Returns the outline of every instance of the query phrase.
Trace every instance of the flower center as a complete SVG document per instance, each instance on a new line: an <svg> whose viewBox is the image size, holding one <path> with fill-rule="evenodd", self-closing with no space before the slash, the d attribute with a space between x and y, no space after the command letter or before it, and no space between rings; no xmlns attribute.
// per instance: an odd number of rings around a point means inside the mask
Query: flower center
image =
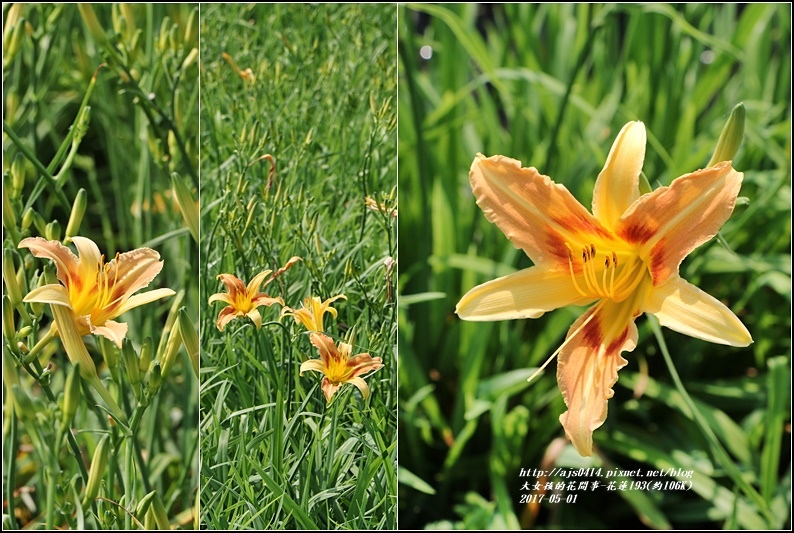
<svg viewBox="0 0 794 533"><path fill-rule="evenodd" d="M577 264L577 255L571 245L565 242L568 252L569 271L575 288L582 296L589 297L608 298L618 303L628 297L637 287L644 278L647 272L647 267L637 254L617 253L613 250L599 254L594 244L585 245L581 250L581 265Z"/></svg>

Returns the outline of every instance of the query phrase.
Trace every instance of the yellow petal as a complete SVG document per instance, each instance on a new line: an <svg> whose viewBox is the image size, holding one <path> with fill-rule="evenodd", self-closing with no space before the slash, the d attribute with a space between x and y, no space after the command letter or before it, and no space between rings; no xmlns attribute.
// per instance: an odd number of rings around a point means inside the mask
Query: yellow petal
<svg viewBox="0 0 794 533"><path fill-rule="evenodd" d="M230 274L220 274L216 277L223 282L226 287L227 291L233 299L237 294L245 294L246 288L242 281L238 278Z"/></svg>
<svg viewBox="0 0 794 533"><path fill-rule="evenodd" d="M116 279L111 302L120 299L125 299L137 291L147 286L159 273L163 267L163 262L159 260L159 253L149 248L141 248L120 254L108 263L108 276L111 283Z"/></svg>
<svg viewBox="0 0 794 533"><path fill-rule="evenodd" d="M593 195L593 214L608 229L612 230L622 215L639 197L639 177L644 161L646 142L646 133L644 124L640 122L630 122L623 127L613 144L603 170L599 175L596 182Z"/></svg>
<svg viewBox="0 0 794 533"><path fill-rule="evenodd" d="M571 326L566 343L559 354L557 375L558 383L568 410L560 416L560 421L569 440L582 456L592 456L593 431L602 425L607 416L607 402L614 394L612 387L618 378L617 371L628 363L619 353L635 349L638 336L634 320L634 297L616 304L609 300L603 300L591 308Z"/></svg>
<svg viewBox="0 0 794 533"><path fill-rule="evenodd" d="M354 377L346 382L354 385L361 391L363 399L367 399L370 394L370 390L368 385L362 378L358 377Z"/></svg>
<svg viewBox="0 0 794 533"><path fill-rule="evenodd" d="M261 315L258 310L255 308L253 309L247 313L247 315L254 323L257 329L260 329L262 325L262 320Z"/></svg>
<svg viewBox="0 0 794 533"><path fill-rule="evenodd" d="M95 279L99 266L102 257L99 249L93 241L87 238L78 236L73 236L72 241L77 249L79 257L80 270L80 278L85 281Z"/></svg>
<svg viewBox="0 0 794 533"><path fill-rule="evenodd" d="M51 284L35 288L28 293L23 300L25 302L45 303L64 306L71 308L72 307L68 292L66 288L60 285Z"/></svg>
<svg viewBox="0 0 794 533"><path fill-rule="evenodd" d="M208 300L208 305L216 301L220 301L225 303L228 305L234 305L234 301L228 293L217 293L210 296Z"/></svg>
<svg viewBox="0 0 794 533"><path fill-rule="evenodd" d="M19 244L17 248L28 248L33 255L40 258L44 258L52 260L56 264L57 277L65 286L69 286L71 277L77 278L79 276L78 259L69 249L57 241L48 241L40 237L24 238Z"/></svg>
<svg viewBox="0 0 794 533"><path fill-rule="evenodd" d="M616 233L627 242L641 247L641 254L647 261L655 285L662 285L670 276L677 275L680 263L691 251L714 236L732 213L744 175L733 169L730 162L724 162L715 166L676 178L669 187L662 187L642 197L629 208L617 225Z"/></svg>
<svg viewBox="0 0 794 533"><path fill-rule="evenodd" d="M161 288L144 293L132 296L122 303L120 307L116 311L116 316L120 315L129 310L142 305L176 294L173 290L166 288Z"/></svg>
<svg viewBox="0 0 794 533"><path fill-rule="evenodd" d="M329 368L335 355L338 355L338 350L333 340L326 335L316 332L310 333L310 341L318 350L322 362L326 368Z"/></svg>
<svg viewBox="0 0 794 533"><path fill-rule="evenodd" d="M327 377L323 379L321 386L324 394L326 398L327 402L330 402L333 396L340 387L340 384L333 384Z"/></svg>
<svg viewBox="0 0 794 533"><path fill-rule="evenodd" d="M304 361L300 367L299 372L301 376L305 371L311 370L323 373L325 373L327 369L322 361L315 359Z"/></svg>
<svg viewBox="0 0 794 533"><path fill-rule="evenodd" d="M483 321L530 318L537 318L548 311L569 305L584 305L593 301L583 297L575 289L569 271L551 271L543 267L531 267L500 278L487 282L472 289L462 297L456 308L456 312L460 318L473 321Z"/></svg>
<svg viewBox="0 0 794 533"><path fill-rule="evenodd" d="M595 243L599 244L612 242L613 236L573 196L564 186L555 183L534 168L522 168L519 161L502 156L485 157L479 154L471 166L470 177L472 190L487 219L497 225L516 247L523 249L536 265L542 263L568 270L568 252L566 242L579 249L586 244ZM606 250L614 246L604 246Z"/></svg>
<svg viewBox="0 0 794 533"><path fill-rule="evenodd" d="M272 270L264 270L255 276L249 283L246 288L246 293L250 299L258 292L261 285L265 278L271 274Z"/></svg>
<svg viewBox="0 0 794 533"><path fill-rule="evenodd" d="M236 310L231 306L227 306L221 310L217 319L216 324L217 327L221 332L227 324L237 316Z"/></svg>
<svg viewBox="0 0 794 533"><path fill-rule="evenodd" d="M710 342L740 347L747 346L753 342L751 335L736 315L722 303L680 277L674 277L661 286L653 288L647 292L643 310L657 317L662 325L681 333Z"/></svg>
<svg viewBox="0 0 794 533"><path fill-rule="evenodd" d="M122 343L128 331L128 325L125 323L119 323L108 319L102 326L96 326L90 325L91 334L101 335L115 343L120 348L122 347Z"/></svg>
<svg viewBox="0 0 794 533"><path fill-rule="evenodd" d="M251 302L254 307L265 306L270 306L277 303L284 306L284 300L280 297L271 297L264 293L259 293L255 295Z"/></svg>
<svg viewBox="0 0 794 533"><path fill-rule="evenodd" d="M365 353L348 358L347 365L350 370L349 375L351 379L364 374L378 370L384 366L380 357L373 357Z"/></svg>

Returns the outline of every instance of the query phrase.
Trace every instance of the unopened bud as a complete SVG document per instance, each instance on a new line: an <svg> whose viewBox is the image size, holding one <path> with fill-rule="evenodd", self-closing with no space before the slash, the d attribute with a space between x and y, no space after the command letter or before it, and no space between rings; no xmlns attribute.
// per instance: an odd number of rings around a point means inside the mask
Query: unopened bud
<svg viewBox="0 0 794 533"><path fill-rule="evenodd" d="M198 208L190 189L182 178L178 173L174 172L171 177L174 196L183 218L194 240L198 243L199 231L199 217Z"/></svg>
<svg viewBox="0 0 794 533"><path fill-rule="evenodd" d="M17 221L15 212L11 202L11 195L8 194L6 181L4 178L3 183L3 205L2 214L3 226L10 232L16 233L16 229Z"/></svg>
<svg viewBox="0 0 794 533"><path fill-rule="evenodd" d="M3 57L3 63L4 67L8 67L11 63L21 48L25 35L25 20L20 18L20 21L15 25L11 31L11 35L8 41L8 45L4 46Z"/></svg>
<svg viewBox="0 0 794 533"><path fill-rule="evenodd" d="M139 362L138 361L139 370L140 374L145 374L149 368L151 360L153 349L153 342L151 337L147 336L144 340L141 348Z"/></svg>
<svg viewBox="0 0 794 533"><path fill-rule="evenodd" d="M56 220L54 220L47 224L45 228L45 239L55 241L60 241L61 229L60 223Z"/></svg>
<svg viewBox="0 0 794 533"><path fill-rule="evenodd" d="M23 299L17 277L17 273L13 257L14 252L10 249L3 249L3 258L2 273L6 286L8 298L12 306L16 306L20 304Z"/></svg>
<svg viewBox="0 0 794 533"><path fill-rule="evenodd" d="M151 366L148 373L148 392L150 396L153 396L159 389L163 379L161 371L160 361L155 361Z"/></svg>
<svg viewBox="0 0 794 533"><path fill-rule="evenodd" d="M743 103L739 103L733 109L729 118L722 131L713 155L707 166L710 167L724 161L732 161L740 147L743 140L745 125L745 109Z"/></svg>
<svg viewBox="0 0 794 533"><path fill-rule="evenodd" d="M24 8L24 3L17 3L12 4L8 10L3 32L3 48L6 49L10 46L10 41L13 31L21 20Z"/></svg>
<svg viewBox="0 0 794 533"><path fill-rule="evenodd" d="M182 65L182 70L186 70L195 62L198 57L198 48L194 47L186 57Z"/></svg>
<svg viewBox="0 0 794 533"><path fill-rule="evenodd" d="M180 347L182 344L182 339L179 327L175 327L171 330L161 361L162 366L161 369L162 379L167 379L174 364Z"/></svg>
<svg viewBox="0 0 794 533"><path fill-rule="evenodd" d="M2 322L3 333L9 344L13 343L17 337L17 333L15 329L14 308L6 294L3 298L3 324Z"/></svg>
<svg viewBox="0 0 794 533"><path fill-rule="evenodd" d="M109 439L109 435L104 435L98 444L93 454L85 495L83 501L83 505L89 504L95 500L98 494L102 479L104 475L109 459L110 446Z"/></svg>
<svg viewBox="0 0 794 533"><path fill-rule="evenodd" d="M185 27L185 45L189 47L198 47L198 9L192 9Z"/></svg>
<svg viewBox="0 0 794 533"><path fill-rule="evenodd" d="M91 4L89 3L79 3L78 6L81 16L89 31L96 42L100 44L107 44L108 40L105 31L99 22Z"/></svg>
<svg viewBox="0 0 794 533"><path fill-rule="evenodd" d="M14 197L18 197L24 187L26 176L26 161L24 157L21 153L17 153L14 157L11 167L12 188Z"/></svg>
<svg viewBox="0 0 794 533"><path fill-rule="evenodd" d="M182 340L192 365L196 378L199 374L199 341L198 336L192 322L189 317L185 307L180 309L177 321Z"/></svg>
<svg viewBox="0 0 794 533"><path fill-rule="evenodd" d="M87 207L87 192L82 187L78 192L75 198L70 215L65 234L65 243L68 244L71 242L71 238L79 233L79 229Z"/></svg>
<svg viewBox="0 0 794 533"><path fill-rule="evenodd" d="M157 48L160 53L166 50L168 46L168 31L170 27L171 22L169 17L165 16L161 22L161 24L158 36Z"/></svg>

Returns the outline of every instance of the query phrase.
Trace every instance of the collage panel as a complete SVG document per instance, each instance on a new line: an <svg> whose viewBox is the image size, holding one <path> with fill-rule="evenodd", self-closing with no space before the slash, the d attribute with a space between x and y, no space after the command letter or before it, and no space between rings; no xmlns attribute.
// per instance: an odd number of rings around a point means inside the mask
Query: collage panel
<svg viewBox="0 0 794 533"><path fill-rule="evenodd" d="M201 318L201 524L208 529L396 529L396 212L396 95L395 6L386 4L201 4L201 299L205 306Z"/></svg>
<svg viewBox="0 0 794 533"><path fill-rule="evenodd" d="M198 4L14 4L3 4L3 395L3 529L161 529L197 527L198 467L198 102Z"/></svg>
<svg viewBox="0 0 794 533"><path fill-rule="evenodd" d="M409 4L398 7L399 183L399 526L406 529L669 529L673 528L784 529L790 526L790 143L790 5L662 4Z"/></svg>

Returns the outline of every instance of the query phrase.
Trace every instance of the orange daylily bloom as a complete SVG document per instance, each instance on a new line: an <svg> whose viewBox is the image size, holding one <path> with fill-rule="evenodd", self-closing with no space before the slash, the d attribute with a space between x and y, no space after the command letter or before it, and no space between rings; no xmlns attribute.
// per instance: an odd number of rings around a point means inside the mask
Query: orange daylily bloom
<svg viewBox="0 0 794 533"><path fill-rule="evenodd" d="M351 357L352 345L342 342L337 346L332 339L323 333L313 332L310 336L310 341L318 350L320 358L306 361L300 366L300 374L308 370L318 371L325 375L322 382L322 389L327 401L330 402L332 397L343 383L352 383L360 390L364 399L368 398L370 390L367 384L361 376L369 372L378 370L384 366L380 357L372 357L366 353Z"/></svg>
<svg viewBox="0 0 794 533"><path fill-rule="evenodd" d="M339 299L348 299L344 294L341 294L323 301L318 297L311 297L303 299L303 307L297 310L287 307L282 310L281 316L293 316L298 323L302 323L308 331L313 331L320 332L324 331L323 320L323 315L328 311L335 319L337 316L337 311L330 304Z"/></svg>
<svg viewBox="0 0 794 533"><path fill-rule="evenodd" d="M45 285L34 289L24 298L24 302L35 302L64 306L72 310L75 316L78 333L82 336L89 334L101 335L112 341L120 348L128 329L127 324L112 320L131 309L176 293L172 290L164 288L133 295L137 291L147 286L159 274L163 265L158 252L149 248L141 248L120 254L106 264L95 242L87 238L76 236L71 239L77 249L79 257L58 241L48 241L39 237L25 238L19 244L19 248L28 248L34 256L49 259L55 263L60 284Z"/></svg>
<svg viewBox="0 0 794 533"><path fill-rule="evenodd" d="M390 217L395 218L398 216L398 211L396 207L392 208L388 208L385 203L379 202L371 197L366 195L365 200L365 206L370 209L374 211L379 211L390 216Z"/></svg>
<svg viewBox="0 0 794 533"><path fill-rule="evenodd" d="M568 410L559 417L566 434L581 456L592 455L592 432L603 424L607 415L607 401L613 394L618 370L628 363L620 354L635 349L638 337L634 319L644 312L655 315L663 326L706 341L735 346L747 346L753 341L749 332L728 307L678 276L680 263L693 250L713 237L732 213L743 177L728 161L677 178L670 185L640 196L638 179L645 156L646 132L642 122L630 122L621 130L595 183L592 215L563 185L557 184L533 168L522 168L520 161L501 156L487 158L479 154L471 166L470 179L473 191L488 220L496 224L517 248L523 249L536 265L476 287L463 296L455 311L463 319L477 321L535 318L562 306L594 304L571 327L559 352L557 379Z"/></svg>
<svg viewBox="0 0 794 533"><path fill-rule="evenodd" d="M254 323L258 330L262 325L262 319L257 307L268 306L278 303L283 306L285 301L280 297L272 297L265 293L260 291L260 287L265 287L296 263L303 260L299 257L292 257L285 265L274 273L270 270L265 270L254 277L246 286L242 280L231 274L220 274L216 277L226 285L227 293L215 293L209 298L208 303L219 301L229 304L220 311L215 325L223 332L224 326L236 317L248 316Z"/></svg>

